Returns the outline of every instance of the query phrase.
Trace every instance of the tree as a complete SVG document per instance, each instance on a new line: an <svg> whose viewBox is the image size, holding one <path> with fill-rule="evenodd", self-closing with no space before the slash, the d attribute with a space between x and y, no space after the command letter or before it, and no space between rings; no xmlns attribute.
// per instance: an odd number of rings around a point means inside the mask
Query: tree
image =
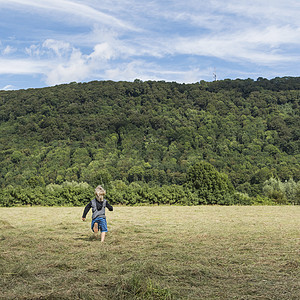
<svg viewBox="0 0 300 300"><path fill-rule="evenodd" d="M214 166L204 161L196 163L188 169L187 176L187 186L194 192L198 195L200 203L211 204L230 204L230 199L234 192L234 189L231 183L226 174L220 173L216 170Z"/></svg>

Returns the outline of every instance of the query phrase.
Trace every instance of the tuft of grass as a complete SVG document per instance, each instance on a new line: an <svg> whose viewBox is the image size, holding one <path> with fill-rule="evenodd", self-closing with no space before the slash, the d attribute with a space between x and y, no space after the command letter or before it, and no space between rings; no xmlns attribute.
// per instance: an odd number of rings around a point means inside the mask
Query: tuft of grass
<svg viewBox="0 0 300 300"><path fill-rule="evenodd" d="M0 218L0 230L10 229L15 228L10 224L11 223L5 220L1 220Z"/></svg>
<svg viewBox="0 0 300 300"><path fill-rule="evenodd" d="M90 229L90 222L81 222L82 207L28 207L0 208L0 299L186 299L267 299L298 300L300 288L300 206L233 206L229 207L211 206L184 207L174 206L156 206L126 207L115 207L114 212L107 212L109 231L104 244L96 239Z"/></svg>
<svg viewBox="0 0 300 300"><path fill-rule="evenodd" d="M138 274L133 274L130 278L122 279L121 278L120 282L116 285L115 290L111 295L112 299L128 300L137 299L169 300L173 299L171 292L167 288L163 288L153 282L150 278L142 276Z"/></svg>

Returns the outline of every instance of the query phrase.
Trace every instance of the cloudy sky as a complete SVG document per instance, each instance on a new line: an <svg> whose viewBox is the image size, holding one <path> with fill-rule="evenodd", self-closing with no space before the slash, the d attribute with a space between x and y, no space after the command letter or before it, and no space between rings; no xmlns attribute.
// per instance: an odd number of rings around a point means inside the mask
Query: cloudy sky
<svg viewBox="0 0 300 300"><path fill-rule="evenodd" d="M0 0L0 89L9 89L36 88L71 82L85 82L95 80L133 81L134 79L175 81L189 83L203 80L212 82L214 71L218 79L255 78L259 77L272 78L279 76L299 76L300 64L300 0L294 0L176 0L38 0Z"/></svg>

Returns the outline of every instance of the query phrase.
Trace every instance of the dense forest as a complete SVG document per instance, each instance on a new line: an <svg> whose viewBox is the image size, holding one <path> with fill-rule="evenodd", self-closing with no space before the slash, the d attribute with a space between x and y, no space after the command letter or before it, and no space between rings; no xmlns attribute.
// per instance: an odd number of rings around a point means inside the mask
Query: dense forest
<svg viewBox="0 0 300 300"><path fill-rule="evenodd" d="M0 205L25 204L64 204L81 205L91 194L94 186L104 184L112 202L128 204L145 203L211 204L218 203L225 204L263 202L300 204L300 157L299 153L300 121L300 77L284 77L269 80L264 78L241 80L242 79L182 84L174 82L136 80L131 82L95 81L87 83L73 83L44 88L10 91L0 91L0 171ZM209 192L200 181L208 185L215 180L217 184ZM220 189L220 198L214 197Z"/></svg>

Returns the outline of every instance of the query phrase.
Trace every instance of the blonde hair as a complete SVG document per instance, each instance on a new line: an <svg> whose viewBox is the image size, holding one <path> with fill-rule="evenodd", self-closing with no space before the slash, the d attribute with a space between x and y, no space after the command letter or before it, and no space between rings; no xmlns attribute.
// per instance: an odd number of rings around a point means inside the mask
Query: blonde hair
<svg viewBox="0 0 300 300"><path fill-rule="evenodd" d="M102 186L100 185L96 187L95 192L96 199L99 201L103 201L103 198L106 193L106 192Z"/></svg>

